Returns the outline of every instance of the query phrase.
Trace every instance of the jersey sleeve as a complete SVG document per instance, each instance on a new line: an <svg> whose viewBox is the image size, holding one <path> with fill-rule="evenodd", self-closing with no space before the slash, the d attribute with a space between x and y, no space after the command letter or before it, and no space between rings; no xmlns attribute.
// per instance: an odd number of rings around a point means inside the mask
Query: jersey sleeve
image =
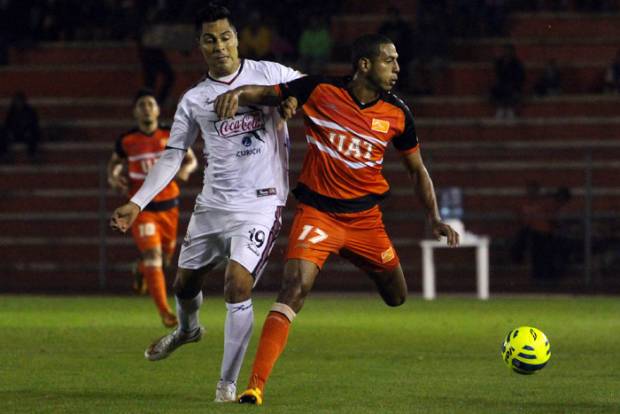
<svg viewBox="0 0 620 414"><path fill-rule="evenodd" d="M294 97L298 100L299 106L302 106L308 99L316 87L323 82L323 76L304 76L289 82L284 82L277 85L276 90L284 100L290 97Z"/></svg>
<svg viewBox="0 0 620 414"><path fill-rule="evenodd" d="M168 140L167 147L177 149L186 150L192 146L198 134L200 128L197 122L193 117L191 113L190 101L189 101L187 93L181 100L178 105L170 132L170 136Z"/></svg>
<svg viewBox="0 0 620 414"><path fill-rule="evenodd" d="M127 155L123 147L123 141L125 136L121 134L117 139L115 143L115 153L121 158L127 158Z"/></svg>
<svg viewBox="0 0 620 414"><path fill-rule="evenodd" d="M419 141L416 132L413 114L409 108L404 104L402 108L404 115L404 125L403 132L399 135L393 138L392 142L395 148L402 153L407 154L414 152L418 149Z"/></svg>
<svg viewBox="0 0 620 414"><path fill-rule="evenodd" d="M271 84L278 84L290 82L303 76L305 76L302 73L292 68L273 62L265 62L267 69L266 71L268 80Z"/></svg>
<svg viewBox="0 0 620 414"><path fill-rule="evenodd" d="M149 171L141 187L130 200L139 206L141 210L158 194L172 181L180 168L186 153L182 150L168 148Z"/></svg>

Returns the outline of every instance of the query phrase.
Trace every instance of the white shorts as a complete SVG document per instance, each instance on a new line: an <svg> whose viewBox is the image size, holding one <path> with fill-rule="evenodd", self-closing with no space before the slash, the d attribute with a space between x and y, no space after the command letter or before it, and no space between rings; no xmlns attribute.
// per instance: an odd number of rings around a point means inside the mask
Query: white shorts
<svg viewBox="0 0 620 414"><path fill-rule="evenodd" d="M197 269L212 264L217 264L227 259L235 260L253 275L256 284L266 265L268 257L282 226L282 206L275 206L271 209L253 212L234 212L219 210L210 210L193 213L191 217L186 235L181 248L178 265L184 269Z"/></svg>

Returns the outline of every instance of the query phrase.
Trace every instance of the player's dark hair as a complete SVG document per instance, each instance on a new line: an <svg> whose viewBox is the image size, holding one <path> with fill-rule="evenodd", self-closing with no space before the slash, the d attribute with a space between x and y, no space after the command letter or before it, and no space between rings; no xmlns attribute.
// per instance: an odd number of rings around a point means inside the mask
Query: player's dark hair
<svg viewBox="0 0 620 414"><path fill-rule="evenodd" d="M230 10L224 6L216 3L209 3L208 5L199 11L196 17L195 22L195 28L197 33L201 32L203 23L210 23L219 20L223 19L227 19L229 23L232 27L235 27L234 23L232 19Z"/></svg>
<svg viewBox="0 0 620 414"><path fill-rule="evenodd" d="M152 97L157 101L155 94L153 90L148 88L142 88L137 91L137 92L134 97L133 101L133 105L135 105L138 101L140 99L143 97L148 96Z"/></svg>
<svg viewBox="0 0 620 414"><path fill-rule="evenodd" d="M378 34L365 34L355 40L352 45L351 52L351 60L353 71L357 71L359 59L368 58L370 59L378 57L380 53L380 46L384 44L392 44L393 42L388 37Z"/></svg>

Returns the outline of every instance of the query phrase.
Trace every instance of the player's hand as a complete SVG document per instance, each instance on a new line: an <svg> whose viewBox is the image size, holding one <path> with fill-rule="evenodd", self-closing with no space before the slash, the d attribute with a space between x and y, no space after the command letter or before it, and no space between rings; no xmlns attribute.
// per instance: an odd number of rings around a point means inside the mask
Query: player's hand
<svg viewBox="0 0 620 414"><path fill-rule="evenodd" d="M137 217L140 212L140 209L138 205L132 202L130 202L119 207L114 211L110 220L110 225L112 229L125 233L131 226Z"/></svg>
<svg viewBox="0 0 620 414"><path fill-rule="evenodd" d="M239 105L239 96L241 92L235 89L220 95L215 99L214 108L220 119L233 118L237 112Z"/></svg>
<svg viewBox="0 0 620 414"><path fill-rule="evenodd" d="M458 246L460 237L458 233L450 226L441 221L433 221L432 224L432 232L434 237L438 240L440 240L441 236L445 236L447 239L447 244L450 246Z"/></svg>
<svg viewBox="0 0 620 414"><path fill-rule="evenodd" d="M122 194L127 194L129 189L129 183L127 177L123 175L113 175L108 178L108 182L111 188L116 190Z"/></svg>
<svg viewBox="0 0 620 414"><path fill-rule="evenodd" d="M294 97L289 97L281 102L279 107L279 111L282 117L285 121L291 119L295 115L298 104L298 100Z"/></svg>

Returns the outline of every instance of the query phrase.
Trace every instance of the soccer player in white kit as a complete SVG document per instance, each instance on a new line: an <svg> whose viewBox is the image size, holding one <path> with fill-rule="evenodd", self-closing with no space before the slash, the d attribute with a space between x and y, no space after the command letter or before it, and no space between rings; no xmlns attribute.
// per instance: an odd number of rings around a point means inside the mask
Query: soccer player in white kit
<svg viewBox="0 0 620 414"><path fill-rule="evenodd" d="M204 330L198 320L198 311L203 299L201 289L205 276L216 266L227 259L224 292L227 310L221 377L217 385L215 402L236 401L236 382L253 327L253 314L251 291L265 267L270 252L281 227L281 215L288 193L288 131L277 109L270 107L242 107L233 118L220 120L214 109L215 97L227 91L246 84L270 85L288 82L303 75L293 69L271 62L239 59L237 33L226 7L210 5L200 12L196 21L200 47L209 69L206 78L184 94L178 105L166 150L150 171L143 185L128 203L116 209L111 219L111 226L122 232L127 231L140 211L176 174L186 153L200 132L204 141L205 177L202 191L198 196L181 250L174 287L179 324L177 329L153 342L144 353L151 362L165 358L181 345L201 340ZM297 101L289 100L280 108L285 115L293 112Z"/></svg>

